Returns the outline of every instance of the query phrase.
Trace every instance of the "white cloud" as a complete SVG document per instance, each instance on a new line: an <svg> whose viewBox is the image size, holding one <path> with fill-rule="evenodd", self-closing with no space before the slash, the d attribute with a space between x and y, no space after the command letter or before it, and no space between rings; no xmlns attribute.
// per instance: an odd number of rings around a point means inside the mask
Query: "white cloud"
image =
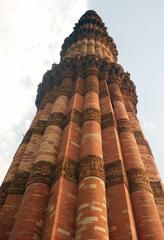
<svg viewBox="0 0 164 240"><path fill-rule="evenodd" d="M37 0L33 1L19 0L12 1L2 0L0 14L1 18L0 25L1 44L0 49L0 79L1 83L0 106L1 115L0 122L0 165L1 169L0 178L0 182L1 182L7 170L12 159L12 157L22 137L29 125L35 112L34 104L37 86L46 70L51 68L52 62L59 62L59 54L61 46L65 37L67 37L71 32L74 24L87 8L87 0L69 0L69 5L67 0Z"/></svg>

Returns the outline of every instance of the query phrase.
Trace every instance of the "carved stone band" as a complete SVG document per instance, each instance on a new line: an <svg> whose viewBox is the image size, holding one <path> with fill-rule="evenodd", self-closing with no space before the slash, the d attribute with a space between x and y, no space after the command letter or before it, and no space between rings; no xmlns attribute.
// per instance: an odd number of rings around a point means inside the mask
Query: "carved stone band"
<svg viewBox="0 0 164 240"><path fill-rule="evenodd" d="M8 189L10 185L10 182L3 182L0 188L0 206L2 206L5 202L6 197L8 193Z"/></svg>
<svg viewBox="0 0 164 240"><path fill-rule="evenodd" d="M130 192L132 193L139 190L149 191L152 192L149 181L144 170L139 168L133 168L128 170L127 171L127 175L128 179L129 187Z"/></svg>
<svg viewBox="0 0 164 240"><path fill-rule="evenodd" d="M68 115L66 121L66 123L69 123L71 121L75 123L76 124L81 127L83 123L83 114L78 110L74 108L72 110Z"/></svg>
<svg viewBox="0 0 164 240"><path fill-rule="evenodd" d="M148 151L151 155L153 155L151 151L150 147L147 141L144 137L142 132L140 131L134 131L134 135L137 143L139 145L145 145L147 147Z"/></svg>
<svg viewBox="0 0 164 240"><path fill-rule="evenodd" d="M119 119L118 121L117 119L118 132L119 134L125 132L129 132L133 133L133 131L130 125L129 120L125 119Z"/></svg>
<svg viewBox="0 0 164 240"><path fill-rule="evenodd" d="M66 117L63 113L59 112L53 112L55 113L51 113L48 120L48 125L55 125L61 127L59 128L64 128L66 120Z"/></svg>
<svg viewBox="0 0 164 240"><path fill-rule="evenodd" d="M21 172L17 172L14 178L9 187L8 192L10 194L23 194L25 190L29 175L29 172L25 171L19 171Z"/></svg>
<svg viewBox="0 0 164 240"><path fill-rule="evenodd" d="M33 130L34 135L35 134L39 134L43 135L47 125L47 121L43 120L38 120L36 124L36 126Z"/></svg>
<svg viewBox="0 0 164 240"><path fill-rule="evenodd" d="M116 125L115 124L115 122L114 117L112 112L110 112L101 116L101 125L102 129Z"/></svg>
<svg viewBox="0 0 164 240"><path fill-rule="evenodd" d="M83 122L89 121L93 120L91 121L96 121L100 124L101 124L101 120L100 111L94 108L89 108L85 110L83 114Z"/></svg>
<svg viewBox="0 0 164 240"><path fill-rule="evenodd" d="M110 90L110 95L112 102L119 101L123 102L121 101L123 101L121 96L120 96L116 94L111 91Z"/></svg>
<svg viewBox="0 0 164 240"><path fill-rule="evenodd" d="M81 159L80 162L78 172L79 181L80 181L86 177L94 176L100 178L104 180L104 170L103 168L104 162L102 158L95 156L86 156L86 157Z"/></svg>
<svg viewBox="0 0 164 240"><path fill-rule="evenodd" d="M54 182L61 176L63 176L68 180L74 183L77 183L77 174L78 164L75 160L67 159L63 159L63 161L59 161L61 162L56 163L55 170L53 174L53 182Z"/></svg>
<svg viewBox="0 0 164 240"><path fill-rule="evenodd" d="M134 112L134 106L131 105L127 103L125 103L125 107L127 112Z"/></svg>
<svg viewBox="0 0 164 240"><path fill-rule="evenodd" d="M72 88L69 86L64 86L60 88L57 94L57 97L61 95L62 95L66 96L70 98L72 95Z"/></svg>
<svg viewBox="0 0 164 240"><path fill-rule="evenodd" d="M101 89L103 90L100 89L100 92L99 97L101 98L110 97L109 93L105 90Z"/></svg>
<svg viewBox="0 0 164 240"><path fill-rule="evenodd" d="M139 145L145 145L149 154L153 156L151 149L146 139L145 140L142 132L143 131L134 131L134 135L137 143Z"/></svg>
<svg viewBox="0 0 164 240"><path fill-rule="evenodd" d="M34 183L42 183L46 184L50 186L51 184L52 179L52 175L54 171L54 165L51 163L45 161L41 161L36 163L35 163L33 167L30 175L28 181L27 185Z"/></svg>
<svg viewBox="0 0 164 240"><path fill-rule="evenodd" d="M145 145L146 144L146 140L145 140L143 135L141 131L134 131L134 134L137 144L141 145Z"/></svg>
<svg viewBox="0 0 164 240"><path fill-rule="evenodd" d="M153 192L154 197L156 198L160 198L160 197L164 198L164 190L160 181L156 182L150 182L151 187Z"/></svg>
<svg viewBox="0 0 164 240"><path fill-rule="evenodd" d="M105 172L105 178L106 186L109 187L120 184L120 183L124 183L126 182L125 173L122 166L121 161L122 160L116 160L116 161L109 163L105 164L105 168L104 166Z"/></svg>

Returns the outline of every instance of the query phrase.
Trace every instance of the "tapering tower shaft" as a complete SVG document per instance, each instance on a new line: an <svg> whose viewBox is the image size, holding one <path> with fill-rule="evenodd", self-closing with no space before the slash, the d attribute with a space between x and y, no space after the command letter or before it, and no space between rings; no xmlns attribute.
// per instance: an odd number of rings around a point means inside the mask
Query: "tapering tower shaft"
<svg viewBox="0 0 164 240"><path fill-rule="evenodd" d="M104 239L108 240L123 239L140 240L151 239L162 240L164 236L162 225L164 221L164 192L151 150L144 136L136 115L136 109L137 99L135 86L130 77L117 62L118 53L113 39L109 36L102 20L94 11L87 11L75 26L73 31L62 46L60 63L54 65L44 76L42 82L39 86L36 100L37 112L28 131L18 149L0 190L0 218L3 223L0 227L0 239L20 240L25 239L51 240L55 239L64 240Z"/></svg>

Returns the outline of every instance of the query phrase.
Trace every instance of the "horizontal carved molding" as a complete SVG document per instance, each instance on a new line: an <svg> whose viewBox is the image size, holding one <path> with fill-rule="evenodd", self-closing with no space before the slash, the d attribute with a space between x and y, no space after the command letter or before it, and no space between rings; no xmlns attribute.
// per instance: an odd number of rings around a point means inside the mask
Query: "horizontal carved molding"
<svg viewBox="0 0 164 240"><path fill-rule="evenodd" d="M66 96L70 98L72 95L73 91L72 87L68 86L63 86L65 87L61 87L58 92L57 95L57 97L61 95L62 95Z"/></svg>
<svg viewBox="0 0 164 240"><path fill-rule="evenodd" d="M69 159L70 158L65 158L61 161L56 163L55 168L55 170L53 174L53 182L54 182L61 176L65 176L63 177L70 181L74 183L77 183L77 178L78 180L77 176L78 170L77 172L78 166L78 165L77 161Z"/></svg>
<svg viewBox="0 0 164 240"><path fill-rule="evenodd" d="M114 116L112 112L110 112L101 116L101 125L102 129L109 127L116 125L115 124Z"/></svg>
<svg viewBox="0 0 164 240"><path fill-rule="evenodd" d="M95 67L88 67L87 69L87 66L84 72L83 71L83 76L86 78L91 75L93 75L97 77L99 76L99 70ZM98 95L99 93L99 89L98 88L94 86L94 83L93 85L89 85L89 86L85 88L87 94L87 92L89 92L93 91L97 93Z"/></svg>
<svg viewBox="0 0 164 240"><path fill-rule="evenodd" d="M99 98L103 98L108 97L110 98L110 96L108 92L104 90L100 90Z"/></svg>
<svg viewBox="0 0 164 240"><path fill-rule="evenodd" d="M142 131L138 130L139 131L134 131L134 135L137 143L139 145L145 145L149 154L153 156L151 149L147 141L144 137Z"/></svg>
<svg viewBox="0 0 164 240"><path fill-rule="evenodd" d="M38 88L38 92L36 102L37 108L43 107L44 103L44 97L46 96L49 98L46 94L51 91L53 87L57 88L57 92L55 89L54 97L52 92L51 102L59 95L65 95L71 97L73 93L73 86L75 79L79 76L85 78L89 75L93 75L97 76L98 80L102 80L105 78L109 85L112 84L119 84L120 88L122 88L122 84L126 85L122 83L123 75L124 75L122 67L118 64L109 62L105 59L102 59L94 55L89 55L91 56L87 56L79 58L72 58L64 59L58 64L56 68L54 68L44 75L42 83L39 84ZM131 86L129 90L132 98L133 99L132 104L135 105L137 104L137 97L135 88L134 84L131 84L132 81L128 78L126 80L126 84ZM73 84L69 85L69 84L63 86L63 77L67 77L72 78ZM82 83L77 92L84 96L84 87ZM92 87L91 89L98 93L98 88ZM123 99L118 99L118 96L116 97L113 96L113 101L114 99L121 100ZM86 79L83 78L85 84Z"/></svg>
<svg viewBox="0 0 164 240"><path fill-rule="evenodd" d="M3 182L0 188L0 206L2 206L5 202L8 192L9 187L11 183L10 181L8 182Z"/></svg>
<svg viewBox="0 0 164 240"><path fill-rule="evenodd" d="M135 112L134 106L125 102L125 107L127 112L133 112L131 113Z"/></svg>
<svg viewBox="0 0 164 240"><path fill-rule="evenodd" d="M123 183L127 182L125 177L125 173L122 166L121 160L116 160L110 163L105 164L104 168L105 172L105 182L107 187L109 187Z"/></svg>
<svg viewBox="0 0 164 240"><path fill-rule="evenodd" d="M47 125L47 121L43 120L38 120L36 124L36 126L37 127L33 128L33 132L34 134L38 134L43 135L45 131Z"/></svg>
<svg viewBox="0 0 164 240"><path fill-rule="evenodd" d="M26 133L24 137L23 138L22 143L29 143L30 140L33 132L33 129L29 129Z"/></svg>
<svg viewBox="0 0 164 240"><path fill-rule="evenodd" d="M85 110L83 114L83 122L90 121L96 121L100 124L101 124L101 120L100 111L94 108L89 108Z"/></svg>
<svg viewBox="0 0 164 240"><path fill-rule="evenodd" d="M143 135L142 132L143 131L138 130L133 132L135 133L134 134L137 144L141 145L145 145L146 144L146 140L145 140Z"/></svg>
<svg viewBox="0 0 164 240"><path fill-rule="evenodd" d="M43 135L45 131L47 125L47 121L43 120L38 120L35 127L28 130L23 138L22 143L22 144L25 143L29 143L31 138L33 134L38 134Z"/></svg>
<svg viewBox="0 0 164 240"><path fill-rule="evenodd" d="M31 172L29 177L27 185L34 183L42 183L46 184L50 186L51 185L52 177L54 170L54 165L52 163L45 161L42 161L38 162L34 164Z"/></svg>
<svg viewBox="0 0 164 240"><path fill-rule="evenodd" d="M23 194L25 190L28 179L30 173L26 171L20 171L16 173L14 178L10 185L9 190L8 188L8 193L11 194Z"/></svg>
<svg viewBox="0 0 164 240"><path fill-rule="evenodd" d="M78 110L74 108L72 110L68 115L66 120L66 124L70 122L71 121L78 125L80 128L82 126L83 122L83 116L82 112L81 112Z"/></svg>
<svg viewBox="0 0 164 240"><path fill-rule="evenodd" d="M148 178L146 175L145 171L143 169L139 168L134 168L127 170L127 174L129 187L130 192L132 193L139 190L143 191L141 190L152 192Z"/></svg>
<svg viewBox="0 0 164 240"><path fill-rule="evenodd" d="M104 167L104 163L103 159L97 156L87 156L81 159L79 164L78 173L79 181L80 181L86 177L94 176L100 178L104 180L104 170L103 165Z"/></svg>
<svg viewBox="0 0 164 240"><path fill-rule="evenodd" d="M164 188L162 186L161 181L156 181L158 182L150 182L151 187L153 192L154 197L157 198L162 198L160 197L164 198Z"/></svg>
<svg viewBox="0 0 164 240"><path fill-rule="evenodd" d="M64 113L60 112L53 112L55 113L51 113L48 120L48 125L55 125L61 127L59 128L64 128L66 121L66 117Z"/></svg>
<svg viewBox="0 0 164 240"><path fill-rule="evenodd" d="M112 102L119 101L123 102L122 97L118 95L117 95L111 91L110 92L110 97L112 101Z"/></svg>
<svg viewBox="0 0 164 240"><path fill-rule="evenodd" d="M133 133L133 131L130 124L129 120L125 119L120 119L118 120L117 121L118 131L119 135L121 133L128 132Z"/></svg>

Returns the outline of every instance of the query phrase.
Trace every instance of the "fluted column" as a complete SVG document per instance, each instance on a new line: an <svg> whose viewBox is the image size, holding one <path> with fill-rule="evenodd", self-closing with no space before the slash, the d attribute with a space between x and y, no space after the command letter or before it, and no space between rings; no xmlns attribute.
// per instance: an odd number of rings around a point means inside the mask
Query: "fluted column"
<svg viewBox="0 0 164 240"><path fill-rule="evenodd" d="M154 200L149 181L146 175L144 165L140 154L138 148L134 135L130 126L129 118L125 107L120 89L120 76L111 76L109 83L109 90L111 94L112 100L113 105L118 128L119 136L121 144L122 153L128 179L129 187L135 220L139 239L145 239L151 236L151 237L159 240L163 238L163 232L157 209Z"/></svg>
<svg viewBox="0 0 164 240"><path fill-rule="evenodd" d="M0 226L0 239L9 239L9 234L12 228L15 218L15 216L18 210L25 190L25 186L27 182L37 151L39 147L42 136L44 132L46 119L48 112L49 106L47 109L47 103L43 109L38 111L35 116L35 124L33 124L27 132L23 139L21 144L18 149L14 157L13 161L9 170L5 178L5 182L11 182L7 190L7 194L6 201L3 207L0 212L0 219L4 222ZM7 213L10 212L10 214Z"/></svg>
<svg viewBox="0 0 164 240"><path fill-rule="evenodd" d="M52 187L48 205L46 217L42 237L43 240L56 239L61 239L65 240L74 238L75 224L76 201L77 191L77 168L79 159L80 151L81 133L82 115L83 101L83 97L80 93L79 89L83 83L84 78L83 80L80 76L76 78L73 91L74 93L71 99L67 108L67 112L66 125L63 132L60 146L57 158L55 163L56 169L54 176L54 183Z"/></svg>
<svg viewBox="0 0 164 240"><path fill-rule="evenodd" d="M84 99L83 125L82 132L81 149L80 154L79 177L78 193L77 206L76 229L75 240L92 239L109 239L108 232L106 201L105 191L104 176L103 164L101 131L100 120L99 92L99 86L97 76L89 72L85 80L85 87L86 93Z"/></svg>
<svg viewBox="0 0 164 240"><path fill-rule="evenodd" d="M106 79L108 79L108 74L104 74L103 71L101 75L102 79L100 82L100 99L101 117L102 139L103 153L105 174L106 188L106 192L108 212L108 222L109 226L110 240L118 239L120 238L126 240L128 235L128 239L137 239L135 226L131 203L127 186L127 179L126 177L119 139L117 131L116 122L110 98L109 90L108 89Z"/></svg>
<svg viewBox="0 0 164 240"><path fill-rule="evenodd" d="M49 117L49 121L54 123L54 125L49 124L46 129L41 142L30 176L28 182L26 190L13 227L10 239L13 240L27 239L38 238L40 235L41 229L43 224L44 210L47 204L49 193L52 176L53 167L59 144L62 131L63 121L69 98L66 93L70 93L69 88L67 91L67 87L71 85L70 79L64 79L61 85L59 95L56 99L52 109L51 115Z"/></svg>
<svg viewBox="0 0 164 240"><path fill-rule="evenodd" d="M138 148L145 168L146 174L149 179L153 194L157 207L163 228L164 228L164 191L163 187L157 167L155 163L154 157L151 150L147 140L146 139L144 135L138 119L134 110L134 108L132 100L132 95L130 90L129 89L130 93L125 90L123 92L122 90L125 105L129 118L131 127L132 127ZM130 81L129 77L128 80Z"/></svg>

